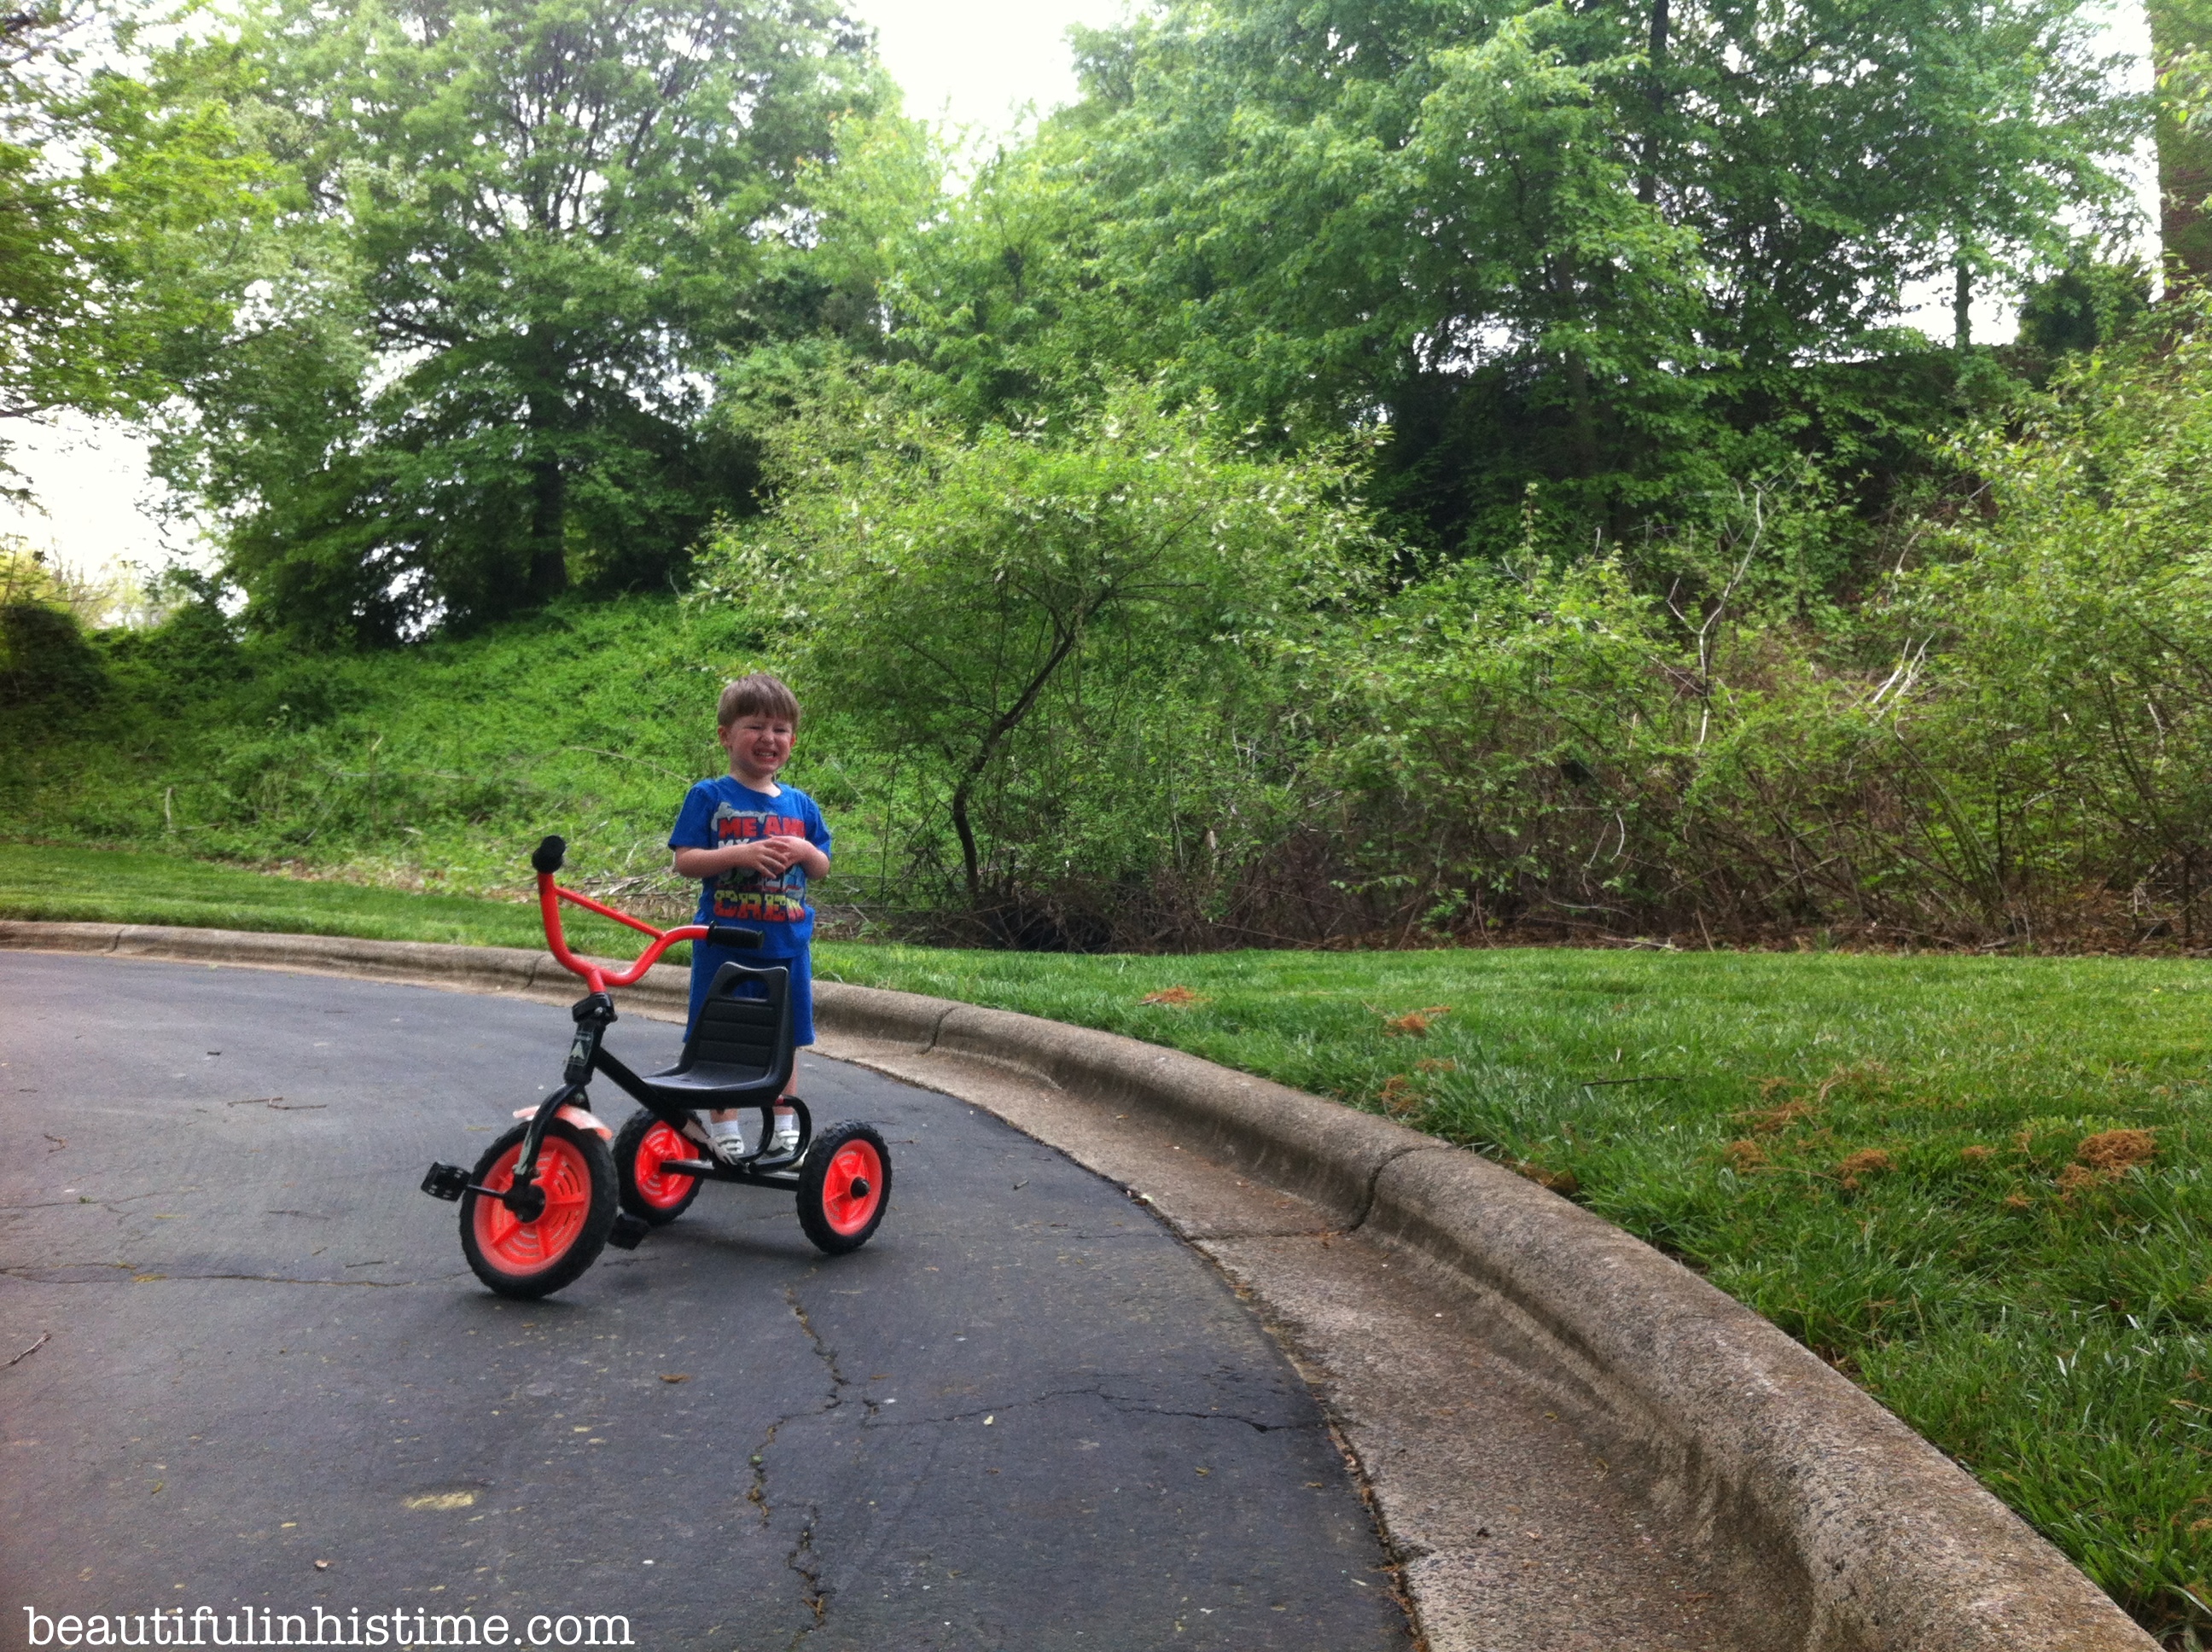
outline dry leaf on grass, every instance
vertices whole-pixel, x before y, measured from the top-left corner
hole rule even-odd
[[[1838,1163],[1837,1169],[1845,1189],[1856,1190],[1863,1176],[1893,1169],[1893,1161],[1887,1152],[1878,1149],[1865,1149],[1851,1154]]]
[[[2154,1157],[2157,1151],[2154,1133],[2148,1129],[2123,1128],[2093,1135],[2080,1142],[2075,1155],[2080,1165],[2115,1175],[2129,1167],[2147,1163]]]
[[[2069,1196],[2082,1190],[2117,1181],[2124,1172],[2119,1166],[2093,1166],[2078,1163],[2069,1163],[2063,1168],[2057,1179],[2057,1185],[2063,1195]]]
[[[1414,1064],[1416,1071],[1425,1073],[1438,1073],[1457,1072],[1458,1065],[1455,1060],[1446,1059],[1424,1058]]]
[[[1723,1151],[1723,1155],[1731,1169],[1742,1173],[1766,1165],[1770,1161],[1764,1147],[1754,1140],[1745,1139],[1730,1143]]]
[[[1511,1161],[1508,1167],[1518,1174],[1553,1191],[1564,1194],[1571,1193],[1578,1189],[1578,1181],[1571,1171],[1555,1171],[1533,1161]]]
[[[1140,1000],[1142,1005],[1182,1007],[1204,1004],[1212,1001],[1207,997],[1199,994],[1184,986],[1177,984],[1145,995]]]
[[[1426,1036],[1435,1019],[1451,1013],[1449,1005],[1433,1005],[1384,1019],[1382,1029],[1387,1036]]]
[[[1794,1124],[1810,1119],[1814,1114],[1814,1107],[1801,1100],[1793,1100],[1766,1108],[1747,1110],[1734,1116],[1748,1124],[1755,1133],[1776,1133]]]
[[[1424,1100],[1418,1082],[1406,1073],[1393,1074],[1386,1080],[1380,1092],[1380,1100],[1384,1108],[1395,1115],[1402,1116],[1417,1109]]]
[[[1986,1145],[1972,1145],[1961,1148],[1960,1157],[1968,1163],[1976,1164],[1984,1163],[1994,1157],[1996,1150]]]

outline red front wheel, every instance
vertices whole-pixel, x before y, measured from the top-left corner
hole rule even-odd
[[[525,1220],[501,1200],[469,1191],[460,1200],[459,1219],[464,1254],[475,1274],[495,1293],[520,1299],[537,1299],[565,1287],[588,1269],[603,1250],[617,1210],[616,1180],[611,1154],[600,1137],[556,1119],[549,1127],[539,1151],[534,1186],[544,1194],[544,1208],[533,1219]],[[510,1188],[528,1125],[512,1127],[488,1148],[471,1175],[471,1183],[500,1193]]]
[[[613,1153],[622,1209],[655,1227],[665,1225],[683,1213],[695,1200],[702,1184],[698,1177],[667,1172],[664,1167],[669,1161],[697,1160],[707,1157],[709,1151],[692,1142],[651,1113],[641,1110],[626,1121],[616,1136]]]
[[[872,1237],[887,1210],[892,1172],[886,1144],[874,1127],[860,1122],[836,1125],[813,1139],[802,1167],[798,1193],[798,1214],[807,1237],[822,1251],[836,1255],[858,1249]]]

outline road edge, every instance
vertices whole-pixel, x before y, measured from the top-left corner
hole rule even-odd
[[[1638,1451],[1656,1497],[1669,1517],[1767,1551],[1765,1565],[1797,1598],[1788,1640],[1808,1652],[2155,1652],[2155,1643],[2064,1557],[1929,1442],[1773,1325],[1624,1230],[1498,1165],[1397,1124],[1176,1051],[1090,1029],[921,995],[817,981],[817,1021],[833,1038],[903,1056],[940,1055],[1007,1070],[1103,1107],[1143,1110],[1244,1173],[1311,1201],[1341,1222],[1407,1248],[1504,1304],[1523,1334]],[[514,949],[141,926],[0,920],[0,947],[307,971],[568,1002],[575,981],[545,955]],[[662,965],[625,996],[641,1008],[680,1016],[687,1000],[687,971]]]

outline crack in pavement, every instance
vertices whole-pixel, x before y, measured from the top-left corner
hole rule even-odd
[[[803,1411],[787,1413],[771,1424],[757,1451],[752,1455],[753,1483],[746,1496],[760,1508],[763,1527],[771,1523],[772,1507],[767,1496],[766,1453],[784,1424],[809,1415],[823,1415],[842,1406],[850,1382],[838,1365],[836,1352],[815,1327],[794,1284],[784,1287],[785,1300],[833,1385],[819,1412]],[[809,1611],[811,1621],[801,1625],[787,1646],[793,1649],[825,1622],[831,1591],[823,1587],[811,1539],[821,1513],[818,1505],[808,1503],[791,1552],[786,1556],[786,1567],[803,1581],[801,1600]],[[877,1407],[864,1398],[871,1415]]]
[[[1304,1422],[1267,1423],[1232,1412],[1180,1410],[1108,1392],[1103,1386],[1052,1389],[1028,1399],[977,1406],[970,1410],[931,1417],[891,1419],[871,1401],[872,1413],[863,1425],[882,1429],[906,1429],[951,1424],[977,1417],[1031,1409],[1060,1398],[1092,1397],[1123,1413],[1242,1424],[1261,1434],[1284,1430],[1309,1430],[1326,1425],[1322,1418]]]
[[[1376,1202],[1381,1175],[1400,1159],[1415,1153],[1433,1151],[1430,1144],[1422,1143],[1406,1145],[1395,1151],[1377,1163],[1369,1175],[1360,1206],[1354,1218],[1340,1231],[1344,1234],[1350,1234],[1362,1228],[1371,1214]]]
[[[787,1568],[799,1576],[805,1584],[801,1598],[811,1614],[812,1622],[801,1625],[787,1644],[793,1649],[825,1622],[830,1593],[823,1588],[819,1573],[820,1562],[813,1554],[811,1537],[820,1510],[813,1505],[809,1505],[807,1519],[801,1527],[796,1545],[786,1562]]]

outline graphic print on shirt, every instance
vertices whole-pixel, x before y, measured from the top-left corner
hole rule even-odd
[[[803,897],[806,880],[804,871],[795,864],[779,875],[735,867],[723,872],[714,884],[712,916],[717,921],[801,924],[807,916]],[[743,811],[725,802],[717,805],[713,823],[717,847],[779,835],[808,838],[806,822],[799,817],[762,811]]]

